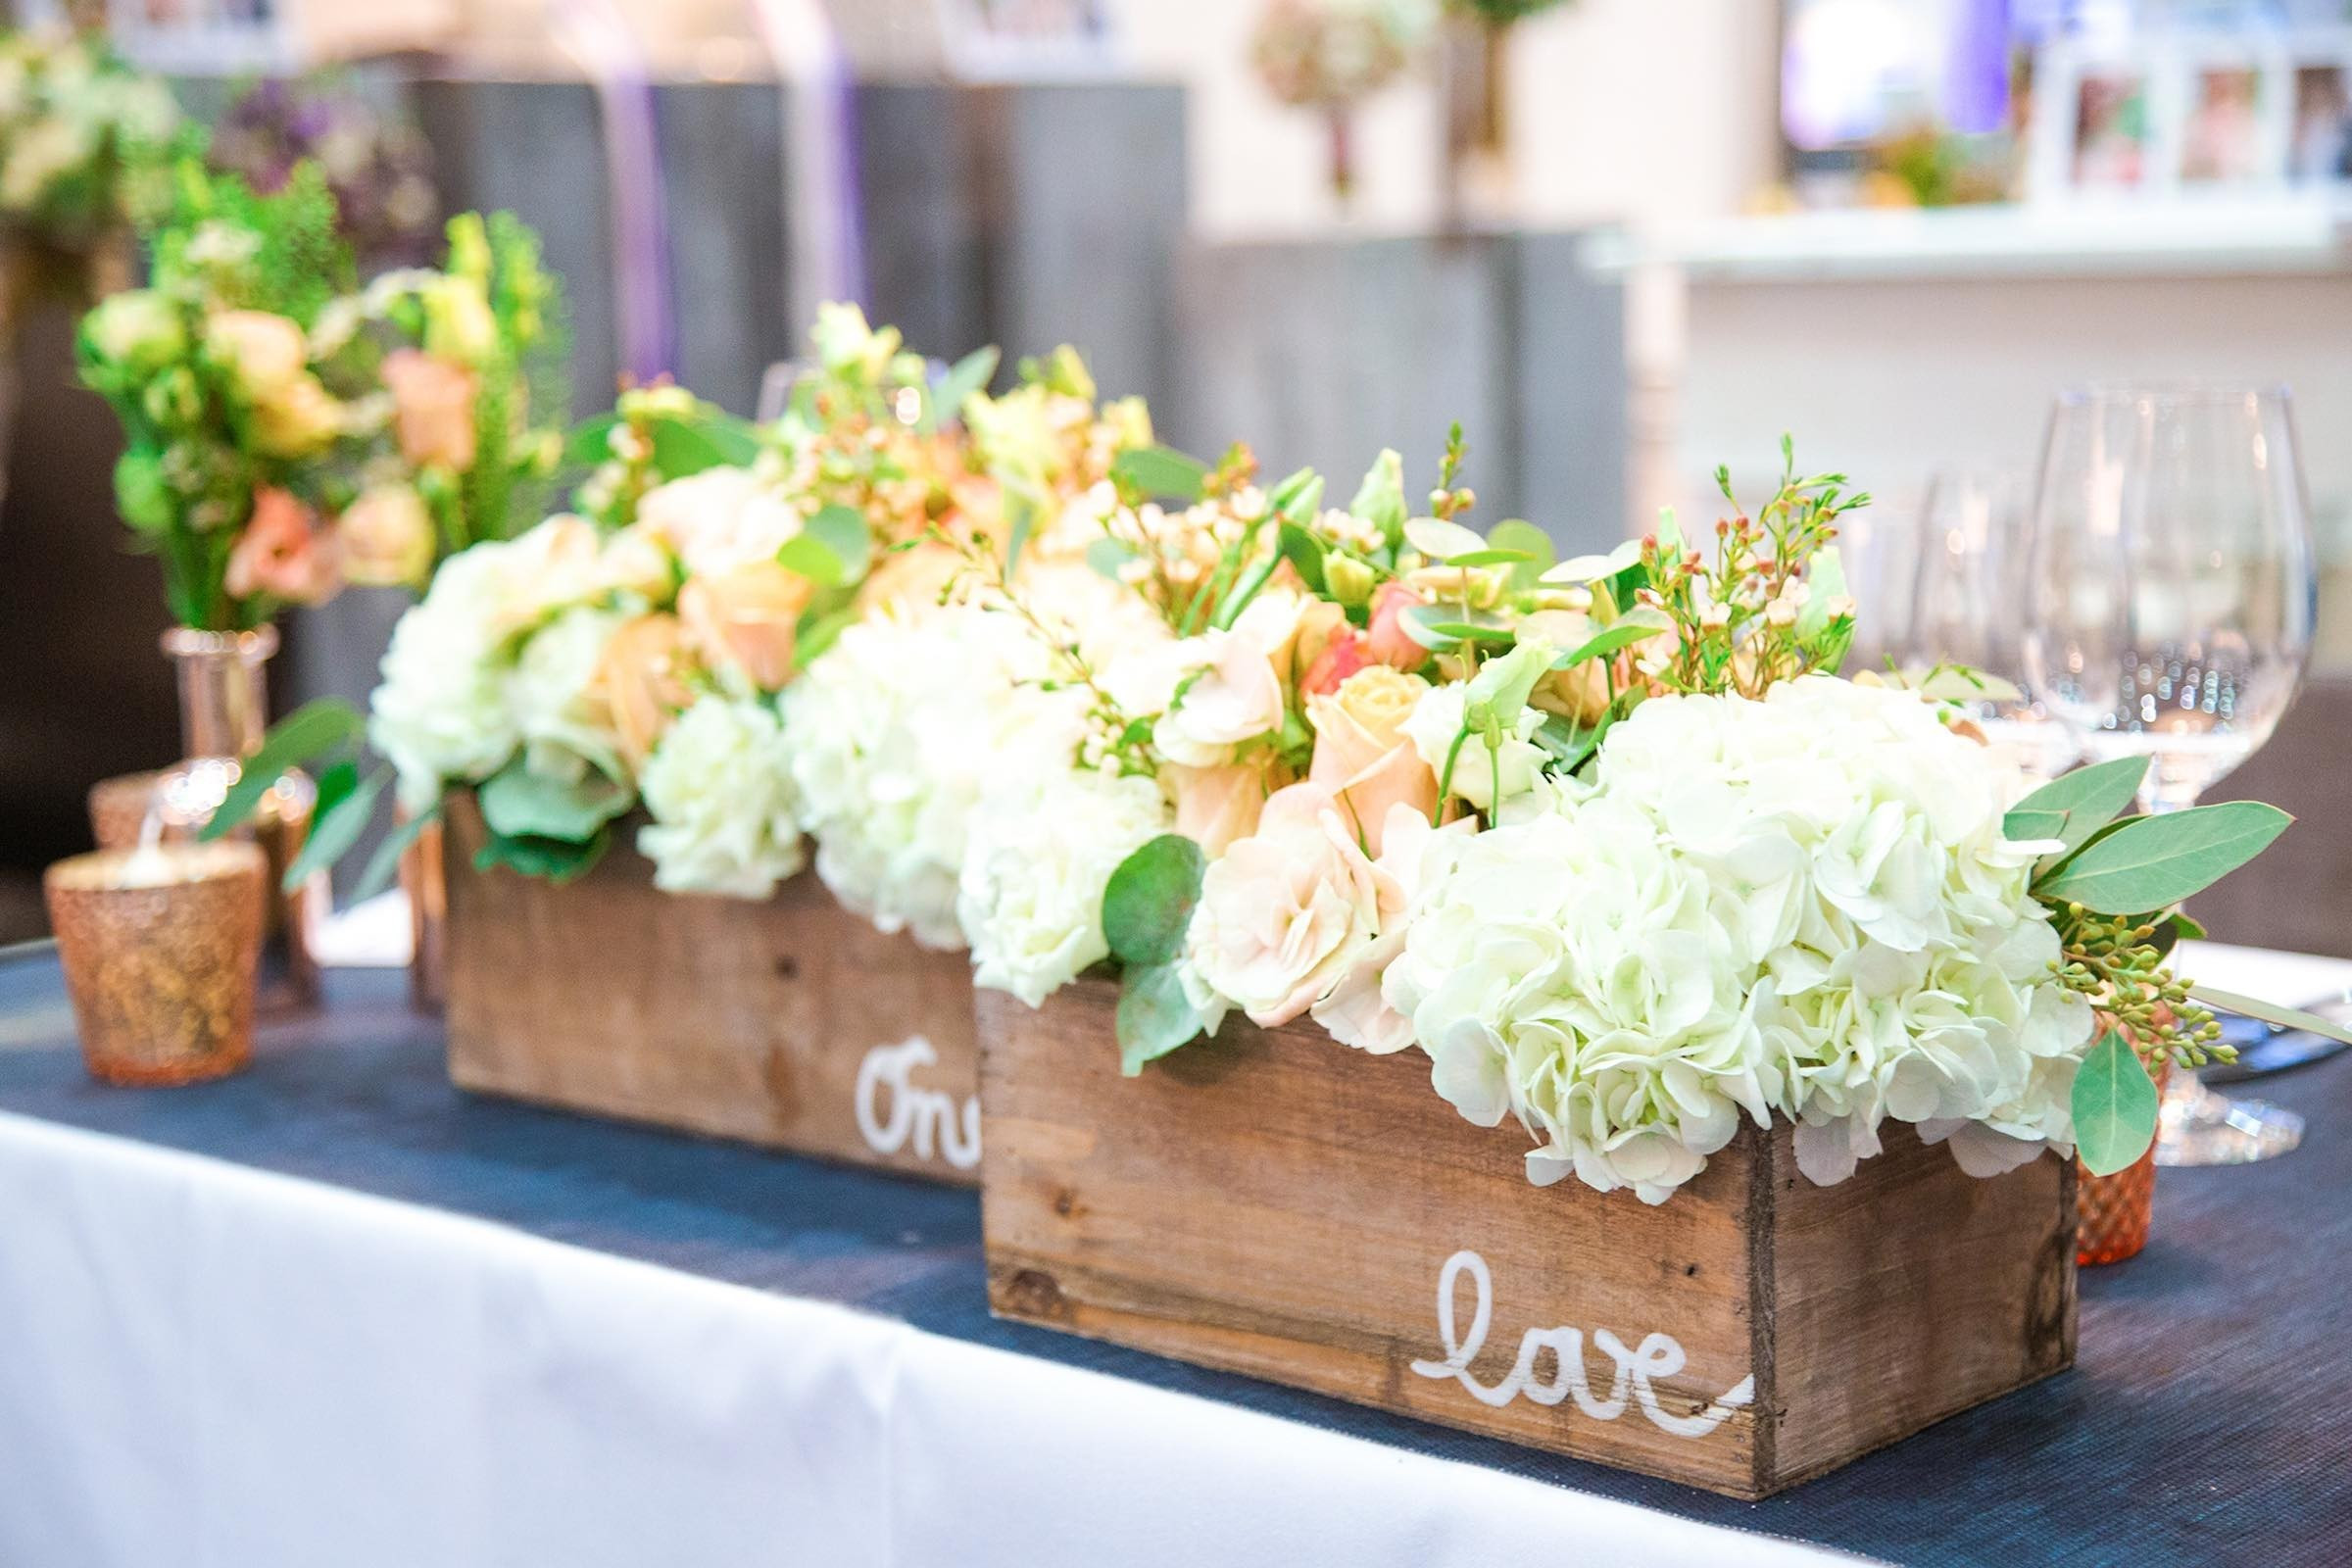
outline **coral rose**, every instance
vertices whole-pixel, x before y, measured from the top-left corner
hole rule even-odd
[[[437,466],[459,470],[471,468],[476,453],[474,417],[475,376],[462,365],[406,347],[387,355],[382,367],[383,378],[393,397],[397,440],[405,460],[419,466]]]
[[[267,487],[256,494],[252,515],[230,551],[222,583],[230,597],[242,599],[264,594],[294,603],[316,605],[332,597],[342,584],[331,537],[315,527],[311,511],[288,492]]]
[[[1425,602],[1415,590],[1399,581],[1384,582],[1372,597],[1367,650],[1375,661],[1399,669],[1416,670],[1428,663],[1431,652],[1411,636],[1404,623],[1404,613]]]

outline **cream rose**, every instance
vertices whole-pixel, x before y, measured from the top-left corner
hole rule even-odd
[[[1417,751],[1404,728],[1429,686],[1426,680],[1384,664],[1371,664],[1348,676],[1332,696],[1309,695],[1306,700],[1307,718],[1316,735],[1308,779],[1334,792],[1371,856],[1381,856],[1386,825],[1394,806],[1407,806],[1428,821],[1435,819],[1439,803],[1437,775]]]
[[[1278,792],[1267,801],[1255,834],[1235,844],[1207,869],[1187,939],[1187,956],[1208,987],[1244,1008],[1254,1023],[1270,1027],[1298,1017],[1344,980],[1385,927],[1401,916],[1406,902],[1399,882],[1366,857],[1334,793],[1318,784],[1300,783]]]
[[[423,502],[413,487],[396,483],[367,490],[343,512],[335,523],[348,582],[364,586],[397,586],[420,583],[429,575],[434,554],[434,525]]]

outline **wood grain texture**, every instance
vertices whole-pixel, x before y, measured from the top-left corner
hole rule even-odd
[[[976,1043],[966,956],[923,951],[905,935],[884,935],[838,905],[812,875],[796,876],[765,904],[659,892],[643,858],[618,847],[585,876],[566,886],[472,866],[484,830],[470,799],[452,797],[446,833],[448,1034],[451,1078],[463,1088],[964,1184],[976,1185]],[[887,1078],[864,1087],[881,1151],[858,1125],[860,1072],[872,1048],[901,1046],[920,1036],[936,1058],[904,1057],[906,1096]]]
[[[1088,979],[1033,1011],[1003,996],[979,994],[986,1166],[983,1199],[992,1306],[1000,1313],[1741,1496],[1759,1496],[2061,1366],[2072,1356],[2071,1190],[2056,1159],[1980,1184],[1908,1137],[1839,1189],[1795,1191],[1789,1129],[1747,1129],[1668,1204],[1525,1181],[1517,1130],[1472,1127],[1431,1089],[1424,1055],[1366,1056],[1305,1026],[1260,1031],[1235,1019],[1217,1041],[1188,1047],[1132,1080],[1120,1077],[1112,1032],[1115,986]],[[1476,1294],[1469,1271],[1454,1279],[1455,1337],[1442,1342],[1438,1303],[1441,1275],[1459,1252],[1475,1251],[1492,1283],[1490,1325],[1467,1370],[1492,1396],[1521,1367],[1554,1401],[1482,1399],[1445,1368],[1450,1348],[1471,1345]],[[1659,1420],[1641,1408],[1642,1378],[1620,1383],[1616,1346],[1630,1361],[1658,1345],[1667,1336],[1681,1350],[1643,1363]],[[1569,1358],[1582,1366],[1585,1396],[1556,1397]],[[1668,1429],[1712,1414],[1696,1436]],[[1752,1377],[1751,1402],[1724,1398]]]

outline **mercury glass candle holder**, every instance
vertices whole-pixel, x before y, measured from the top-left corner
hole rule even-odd
[[[47,906],[89,1071],[101,1081],[126,1085],[174,1085],[220,1077],[248,1063],[266,906],[267,860],[261,850],[249,843],[165,844],[80,855],[50,866],[43,880]]]

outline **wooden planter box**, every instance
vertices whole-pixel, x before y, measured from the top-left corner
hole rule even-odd
[[[1012,999],[980,992],[986,1243],[992,1307],[999,1313],[1752,1499],[1777,1492],[2072,1363],[2076,1339],[2073,1163],[2046,1156],[1996,1180],[1975,1180],[1903,1128],[1844,1185],[1820,1189],[1796,1173],[1789,1128],[1747,1129],[1668,1203],[1524,1180],[1517,1129],[1473,1127],[1432,1090],[1425,1055],[1367,1056],[1304,1025],[1261,1032],[1242,1020],[1124,1080],[1112,1035],[1115,986],[1089,978],[1033,1012]]]
[[[766,903],[668,894],[653,888],[650,863],[620,845],[588,874],[565,886],[472,866],[484,830],[470,799],[451,798],[445,841],[447,1030],[451,1078],[463,1088],[966,1185],[979,1181],[973,990],[964,954],[924,952],[909,937],[884,935],[837,904],[812,874],[796,877]]]

